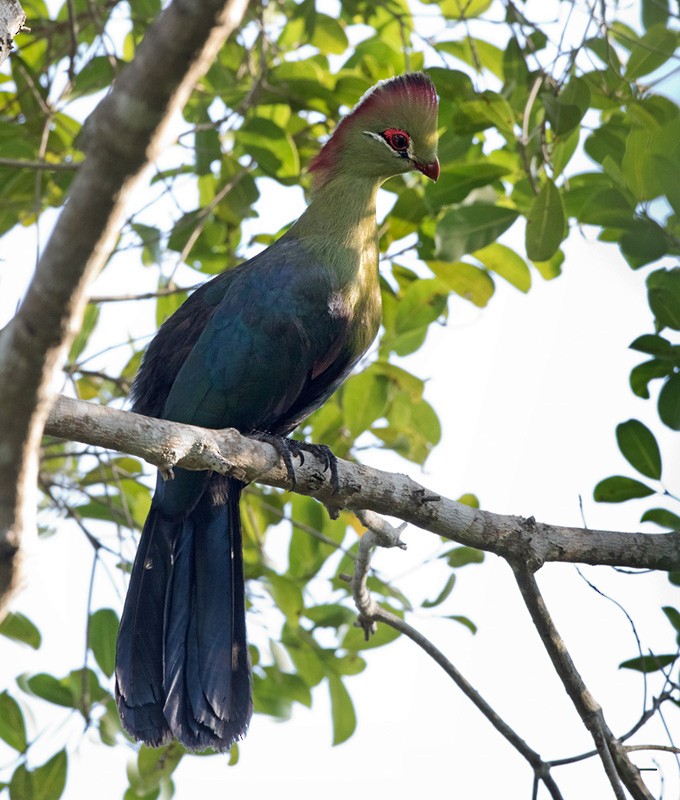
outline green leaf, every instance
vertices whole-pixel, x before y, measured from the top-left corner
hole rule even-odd
[[[328,675],[328,681],[331,704],[331,711],[333,727],[333,745],[338,745],[350,738],[356,728],[356,716],[351,698],[340,678],[334,675]]]
[[[453,131],[457,134],[472,133],[484,130],[488,128],[494,128],[509,141],[514,137],[514,112],[508,101],[500,95],[490,91],[483,91],[471,99],[463,100],[456,105],[452,122]]]
[[[265,713],[283,720],[289,719],[292,713],[292,704],[296,702],[307,707],[311,707],[312,701],[310,688],[299,675],[284,672],[275,666],[271,666],[263,668],[264,680],[256,676],[254,682],[254,690],[255,712],[260,713]]]
[[[680,635],[680,612],[676,608],[669,606],[663,606],[662,610],[677,633]]]
[[[352,376],[344,385],[342,395],[342,401],[343,419],[352,436],[356,438],[361,433],[369,428],[375,421],[384,416],[387,407],[388,393],[388,381],[383,375],[377,374],[373,369],[369,369]]]
[[[24,615],[19,612],[8,612],[0,624],[0,634],[15,641],[25,644],[34,649],[39,649],[41,642],[41,635],[39,629]]]
[[[672,352],[672,346],[668,340],[658,335],[652,334],[645,334],[635,339],[629,346],[630,349],[649,354],[659,356],[670,355]]]
[[[81,327],[72,344],[69,353],[68,359],[70,363],[75,362],[85,348],[92,332],[96,325],[99,318],[99,306],[89,303],[86,307]]]
[[[493,281],[487,272],[472,264],[462,261],[458,261],[451,263],[447,261],[435,261],[429,260],[427,265],[443,284],[460,296],[479,307],[485,307],[495,290]]]
[[[576,128],[580,122],[583,114],[576,104],[567,102],[563,97],[544,93],[541,97],[545,111],[546,116],[554,133],[559,136],[567,134]]]
[[[25,751],[27,747],[26,727],[22,711],[16,700],[9,695],[6,690],[0,693],[0,738],[11,747],[21,753]]]
[[[270,571],[267,575],[267,580],[270,592],[276,604],[286,617],[290,624],[297,625],[304,608],[304,602],[301,590],[297,583],[284,576]]]
[[[15,770],[12,776],[9,786],[9,792],[10,800],[33,800],[32,783],[32,775],[28,770],[24,764],[20,764]]]
[[[623,662],[618,666],[622,668],[634,670],[645,673],[649,673],[657,671],[670,664],[674,663],[677,657],[675,654],[667,654],[663,655],[652,655],[640,656]]]
[[[446,165],[442,170],[437,182],[429,182],[425,188],[425,198],[433,210],[438,211],[442,206],[460,202],[465,199],[472,189],[488,185],[509,173],[509,169],[501,165],[481,161],[476,163],[454,164]]]
[[[637,420],[631,419],[626,422],[619,424],[616,429],[617,442],[620,450],[628,462],[639,472],[647,477],[659,480],[661,478],[662,466],[660,451],[654,435],[644,424]]]
[[[115,666],[115,654],[116,640],[119,624],[118,615],[111,609],[98,609],[90,618],[88,633],[89,645],[99,666],[107,677],[112,677]]]
[[[661,194],[662,188],[650,159],[653,151],[656,131],[647,127],[642,128],[636,127],[631,130],[627,137],[624,155],[621,164],[622,175],[626,186],[633,194],[638,201],[650,200]]]
[[[434,46],[438,51],[447,53],[457,58],[480,72],[485,68],[499,78],[503,78],[503,51],[489,42],[468,36],[458,41],[445,41],[439,42]]]
[[[561,268],[565,258],[564,253],[559,249],[548,261],[533,261],[532,263],[544,280],[551,280],[557,277],[561,274]]]
[[[451,567],[458,568],[469,564],[482,563],[485,557],[484,552],[476,548],[465,546],[459,546],[445,552],[439,557],[445,559]]]
[[[356,611],[336,603],[327,603],[305,609],[304,616],[311,620],[316,627],[327,627],[338,628],[344,625],[348,625],[353,623],[357,616]]]
[[[519,213],[513,209],[489,204],[475,203],[462,207],[448,210],[437,224],[435,236],[437,258],[442,260],[457,261],[464,255],[480,249],[492,243],[514,223]]]
[[[473,256],[481,262],[484,266],[502,277],[517,289],[525,293],[529,291],[531,284],[531,274],[529,268],[524,259],[508,247],[496,242],[474,252]]]
[[[673,430],[680,430],[680,373],[674,373],[664,384],[660,392],[658,400],[658,410],[661,420],[669,427]]]
[[[534,201],[527,217],[525,242],[527,255],[532,261],[543,262],[549,260],[557,251],[565,235],[566,218],[560,190],[555,186],[554,182],[547,179]]]
[[[23,676],[19,681],[20,686],[25,691],[49,702],[58,705],[72,708],[76,707],[76,703],[74,695],[72,691],[63,681],[59,681],[55,676],[45,673],[40,673],[27,678]]]
[[[469,629],[473,635],[477,633],[477,627],[468,617],[460,615],[448,615],[443,618],[449,619],[463,625]]]
[[[636,219],[630,227],[624,232],[619,241],[619,245],[622,253],[631,267],[635,269],[655,261],[662,257],[668,250],[668,241],[663,229],[656,222],[646,219]],[[680,310],[675,309],[675,313],[680,317]]]
[[[651,153],[651,169],[654,175],[655,181],[660,190],[660,193],[665,195],[669,203],[677,215],[680,215],[680,166],[674,159],[655,153]]]
[[[653,359],[637,366],[630,372],[630,382],[631,388],[634,394],[645,399],[649,399],[650,395],[648,385],[651,380],[667,377],[670,370],[669,365],[665,362],[657,359]]]
[[[71,98],[81,97],[101,90],[110,87],[124,63],[115,58],[112,54],[104,56],[95,56],[77,72],[72,87]]]
[[[480,504],[479,500],[477,496],[471,493],[466,493],[458,497],[456,502],[466,505],[473,508],[480,508]]]
[[[551,157],[552,171],[553,180],[561,175],[575,153],[579,143],[580,137],[580,129],[578,128],[566,136],[557,138],[553,145]]]
[[[594,490],[594,499],[598,502],[623,502],[631,499],[645,497],[655,493],[653,489],[634,479],[624,476],[612,476],[601,481],[597,484]]]
[[[342,641],[341,646],[345,649],[351,652],[359,652],[384,646],[396,640],[400,635],[399,631],[385,624],[379,624],[376,632],[367,639],[362,629],[353,626],[348,629]],[[401,618],[403,616],[403,612],[390,607],[391,611]]]
[[[471,19],[479,16],[491,6],[492,0],[438,0],[437,4],[445,18],[453,20],[458,20]],[[436,2],[436,0],[423,0],[428,4]]]
[[[145,792],[152,790],[160,785],[162,781],[167,780],[172,774],[186,752],[177,741],[160,748],[141,747],[138,753],[137,762],[137,769],[141,782],[141,786]]]
[[[649,305],[655,317],[659,329],[666,327],[676,330],[680,330],[680,266],[669,270],[659,269],[649,274],[646,281],[648,292]]]
[[[432,600],[426,600],[421,603],[423,608],[433,608],[445,601],[451,593],[454,587],[456,580],[456,574],[450,574],[444,586],[437,597]]]
[[[61,796],[65,787],[67,771],[67,756],[65,750],[60,750],[50,760],[33,771],[31,776],[32,800],[58,800]]]
[[[633,47],[625,71],[625,77],[630,81],[635,80],[656,70],[672,57],[675,50],[677,39],[675,32],[669,30],[662,24],[657,24],[650,28],[644,35]]]
[[[642,0],[642,23],[647,30],[658,24],[666,26],[667,21],[670,13],[668,0]]]
[[[346,33],[340,23],[335,19],[324,14],[317,13],[315,22],[314,31],[311,40],[311,44],[316,47],[323,53],[334,54],[338,55],[344,53],[348,46],[348,41]]]
[[[641,522],[651,522],[668,529],[672,531],[680,531],[680,516],[666,509],[660,508],[656,508],[645,511],[641,518]]]

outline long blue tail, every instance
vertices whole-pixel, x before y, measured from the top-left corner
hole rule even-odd
[[[133,737],[155,747],[176,738],[188,749],[228,749],[234,741],[244,736],[252,713],[249,660],[246,640],[244,585],[239,500],[243,485],[237,481],[212,475],[189,513],[168,516],[160,508],[158,489],[142,533],[120,625],[116,655],[116,697],[123,726]]]

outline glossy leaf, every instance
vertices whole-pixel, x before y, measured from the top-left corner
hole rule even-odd
[[[668,241],[662,227],[652,220],[640,219],[635,221],[624,233],[619,240],[621,251],[631,267],[635,269],[655,261],[662,257],[668,250]],[[677,315],[680,319],[680,311]]]
[[[26,616],[19,612],[8,612],[0,624],[0,635],[27,645],[35,650],[39,649],[41,642],[41,634],[37,627]]]
[[[57,800],[61,797],[65,787],[67,771],[67,756],[65,750],[61,750],[45,763],[32,772],[32,800]]]
[[[635,80],[656,70],[672,57],[676,47],[677,40],[675,32],[667,29],[664,24],[657,24],[650,28],[639,41],[633,46],[625,71],[625,77],[630,80]]]
[[[143,791],[149,791],[171,776],[186,751],[179,743],[175,742],[160,748],[140,747],[137,758],[137,770],[141,780],[141,787]]]
[[[485,557],[484,552],[475,548],[467,546],[458,546],[441,555],[440,558],[444,558],[452,568],[457,568],[471,564],[482,563]]]
[[[468,617],[461,615],[447,615],[443,618],[449,619],[458,623],[468,628],[473,635],[477,633],[477,626]]]
[[[525,244],[528,257],[533,261],[543,262],[548,260],[554,256],[564,238],[566,221],[564,207],[560,191],[550,179],[546,181],[535,199],[527,218]]]
[[[338,745],[350,738],[356,728],[356,716],[351,698],[340,678],[329,674],[328,681],[331,704],[331,712],[333,727],[333,745]]]
[[[480,261],[486,268],[494,272],[506,280],[517,289],[526,293],[531,287],[531,274],[529,268],[524,259],[508,247],[496,242],[472,253],[474,257]]]
[[[439,605],[449,597],[455,585],[456,579],[456,574],[450,574],[440,593],[432,600],[424,600],[421,604],[423,608],[432,608]]]
[[[669,0],[642,0],[642,21],[645,28],[649,29],[658,24],[666,25],[669,15]]]
[[[677,658],[676,654],[666,654],[662,655],[649,655],[641,656],[624,661],[619,666],[622,668],[629,669],[645,673],[649,673],[658,671],[667,666],[674,663]]]
[[[680,531],[680,516],[666,509],[660,508],[654,508],[644,512],[641,518],[641,522],[651,522],[673,531]]]
[[[680,266],[669,270],[663,269],[657,270],[649,274],[647,278],[648,297],[650,306],[660,328],[668,327],[674,330],[680,330]]]
[[[448,210],[437,224],[435,240],[436,244],[437,256],[440,260],[457,261],[464,255],[480,249],[492,243],[514,223],[519,213],[512,209],[494,205],[475,203],[470,205]]]
[[[27,741],[26,728],[23,713],[19,705],[14,698],[9,695],[6,690],[0,693],[0,738],[7,744],[15,750],[23,754],[27,747]]]
[[[429,182],[425,189],[425,197],[432,209],[437,210],[446,205],[460,202],[465,199],[473,189],[488,185],[507,174],[509,170],[504,166],[487,162],[453,164],[444,166],[437,182]]]
[[[71,707],[76,707],[76,701],[73,693],[67,685],[52,675],[45,673],[40,673],[19,682],[21,687],[26,691],[49,702],[60,706]]]
[[[658,409],[660,418],[667,426],[673,430],[680,430],[680,371],[672,375],[664,384],[660,392],[658,400]]]
[[[484,307],[492,296],[494,292],[494,283],[488,273],[476,266],[467,262],[461,261],[450,263],[446,261],[428,261],[427,265],[440,280],[444,284],[452,291],[479,307]]]
[[[75,362],[82,353],[86,346],[99,318],[99,307],[93,304],[89,304],[86,308],[80,330],[73,341],[69,353],[69,362]]]
[[[597,484],[594,490],[594,499],[599,502],[623,502],[632,499],[644,497],[654,494],[654,490],[639,481],[635,479],[624,476],[612,476],[601,481]]]
[[[91,615],[88,632],[89,645],[99,666],[107,677],[112,677],[115,666],[115,654],[116,640],[119,624],[118,615],[111,609],[99,609]]]
[[[642,423],[634,418],[617,426],[616,435],[619,448],[626,459],[637,471],[646,476],[657,480],[661,478],[661,457],[658,445],[652,432]]]
[[[655,334],[646,334],[639,337],[631,343],[630,348],[634,350],[652,355],[665,356],[672,353],[672,347],[668,339]]]
[[[664,362],[657,359],[653,359],[637,366],[631,371],[630,378],[630,383],[633,393],[638,396],[645,399],[649,399],[650,395],[649,390],[649,383],[655,379],[667,377],[669,373],[669,366]]]
[[[675,630],[680,637],[680,611],[673,607],[669,606],[664,606],[662,609],[667,618]]]
[[[383,416],[386,410],[388,395],[388,381],[384,376],[377,374],[372,370],[366,370],[351,377],[344,386],[342,396],[342,405],[344,421],[354,438],[371,426],[375,421]]]

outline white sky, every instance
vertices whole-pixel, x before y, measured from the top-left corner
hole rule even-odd
[[[644,287],[645,270],[632,273],[613,246],[589,242],[574,232],[567,247],[563,276],[548,284],[534,273],[534,286],[527,297],[497,280],[497,292],[484,311],[454,297],[447,326],[431,331],[424,351],[406,360],[406,367],[429,381],[426,395],[443,420],[444,438],[421,473],[417,467],[386,453],[366,452],[365,462],[407,473],[434,490],[451,497],[475,491],[486,509],[562,524],[580,525],[579,495],[589,528],[637,530],[640,513],[652,503],[638,500],[618,506],[595,504],[591,498],[596,481],[615,473],[633,474],[615,448],[615,424],[635,416],[655,431],[663,453],[665,483],[671,491],[680,485],[680,460],[676,436],[658,422],[653,402],[634,397],[627,385],[630,368],[644,359],[626,348],[637,335],[653,330]],[[188,759],[176,775],[177,797],[317,795],[332,800],[388,794],[392,800],[410,800],[414,796],[530,798],[531,771],[431,661],[405,640],[367,655],[368,669],[346,682],[358,714],[358,730],[348,743],[332,749],[327,690],[315,691],[313,711],[298,708],[286,727],[256,715],[235,769],[221,757]],[[591,749],[591,743],[544,654],[506,566],[490,556],[482,567],[465,567],[442,613],[467,615],[480,627],[476,636],[457,624],[419,613],[412,619],[452,660],[526,741],[548,759]],[[0,688],[8,686],[17,672],[49,669],[59,675],[78,666],[84,647],[84,616],[92,552],[72,526],[65,525],[59,535],[31,549],[25,572],[26,588],[14,605],[33,618],[46,637],[38,654],[2,640]],[[637,674],[616,669],[619,662],[636,654],[635,642],[622,612],[587,588],[570,565],[548,565],[538,574],[550,611],[615,733],[627,730],[641,714],[642,683]],[[124,763],[130,752],[92,745],[75,717],[62,726],[63,712],[44,705],[49,732],[77,747],[70,765],[66,800],[121,798],[125,783]],[[669,652],[674,638],[659,606],[677,603],[677,591],[663,575],[621,576],[606,568],[585,568],[587,576],[625,605],[637,624],[644,647]],[[410,527],[405,534],[408,552],[378,552],[373,563],[387,577],[403,576],[398,583],[414,600],[436,596],[446,577],[445,567],[409,572],[414,565],[437,550],[437,539]],[[0,266],[0,324],[9,319],[22,292],[34,258],[34,241],[23,231],[3,239]],[[565,798],[611,796],[596,761],[554,772]],[[112,293],[140,289],[153,275],[140,275],[120,260],[99,279],[92,293]],[[270,185],[254,230],[276,230],[292,213],[288,197],[283,214]],[[657,753],[663,772],[648,778],[656,797],[661,773],[665,779],[665,797],[678,797],[680,784],[671,758]],[[657,724],[634,741],[668,743]],[[522,249],[520,226],[503,240]],[[638,753],[635,763],[652,767],[652,754]],[[98,585],[96,598],[106,605],[115,601]],[[11,752],[0,747],[0,766],[11,762]],[[35,764],[50,752],[36,745]],[[668,721],[677,731],[677,711],[669,710]]]

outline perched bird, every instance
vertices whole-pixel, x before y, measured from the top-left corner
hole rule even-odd
[[[277,242],[250,260],[221,274],[197,290],[161,327],[147,351],[133,386],[134,412],[210,428],[235,427],[243,433],[288,434],[335,391],[371,345],[381,321],[375,196],[383,180],[414,169],[437,180],[437,99],[434,85],[424,73],[414,73],[377,83],[341,123],[310,165],[312,180],[308,208]],[[174,480],[166,481],[159,475],[149,515],[144,525],[121,620],[116,653],[116,697],[123,726],[134,738],[156,747],[177,738],[186,748],[225,750],[246,733],[252,711],[249,656],[247,646],[239,500],[243,483],[217,474],[176,469]]]

